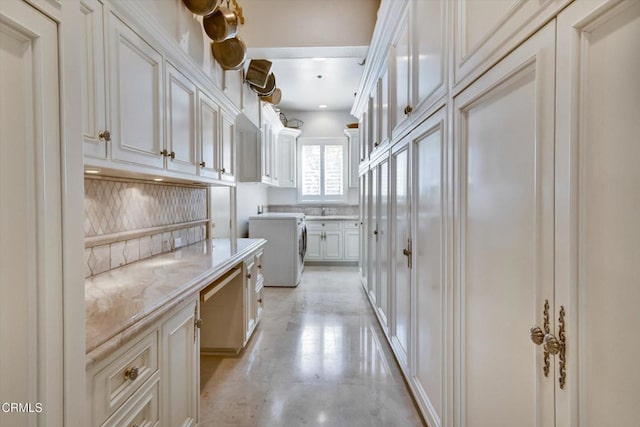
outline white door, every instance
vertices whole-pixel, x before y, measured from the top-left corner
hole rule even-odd
[[[200,175],[210,178],[219,179],[218,163],[219,149],[219,110],[217,105],[211,99],[211,98],[202,92],[199,92],[199,115],[198,132],[200,148],[200,156],[199,167]]]
[[[110,12],[108,24],[110,36],[109,42],[110,90],[110,116],[112,124],[111,135],[112,144],[111,151],[113,160],[142,165],[160,169],[164,167],[164,158],[161,153],[164,149],[163,88],[163,59],[161,54],[153,48],[115,15]]]
[[[558,16],[557,112],[556,225],[556,285],[555,320],[563,307],[566,321],[567,355],[564,388],[560,388],[560,359],[556,367],[557,426],[629,426],[638,424],[640,371],[638,360],[640,352],[640,171],[638,167],[640,122],[640,2],[591,1],[574,3]],[[559,335],[559,325],[555,325],[555,336]]]
[[[378,191],[379,187],[378,180],[378,171],[377,166],[373,166],[369,172],[371,181],[370,194],[369,221],[371,232],[369,236],[369,246],[368,255],[369,259],[368,286],[369,297],[375,302],[377,295],[377,287],[378,275],[377,271],[378,265],[378,245],[379,235],[377,215],[378,209]]]
[[[62,425],[63,392],[62,281],[62,242],[61,169],[57,25],[25,2],[14,0],[1,0],[0,5],[0,151],[0,285],[0,398],[3,408],[0,412],[0,426]],[[31,405],[33,412],[38,410],[36,403],[41,402],[40,413],[12,413],[4,410],[11,402]]]
[[[161,381],[162,395],[162,408],[164,425],[173,426],[191,427],[197,425],[199,392],[199,349],[198,330],[195,326],[197,311],[197,301],[194,301],[176,314],[162,325]]]
[[[389,260],[391,267],[391,281],[392,285],[391,296],[391,340],[400,364],[406,372],[408,368],[411,304],[410,280],[411,263],[410,196],[409,140],[407,136],[403,140],[394,146],[391,157],[391,217],[393,218],[391,234],[391,247],[389,255]]]
[[[384,326],[388,326],[389,301],[390,303],[389,292],[389,229],[389,161],[387,156],[377,167],[378,173],[378,243],[377,263],[378,265],[377,278],[377,296],[376,300],[378,312]]]
[[[368,226],[369,222],[368,215],[368,210],[369,206],[368,202],[369,182],[369,173],[367,172],[360,176],[360,201],[359,199],[360,207],[360,266],[359,264],[361,278],[361,282],[366,289],[368,285],[367,284],[368,268],[369,264],[367,255],[368,253],[368,236],[369,230]]]
[[[107,158],[107,144],[110,139],[106,122],[106,85],[103,14],[103,5],[97,0],[81,0],[81,25],[82,37],[80,37],[81,49],[81,56],[82,100],[84,155],[103,159]]]
[[[343,244],[342,240],[343,232],[341,231],[324,231],[324,247],[323,260],[343,260]]]
[[[220,165],[219,169],[220,173],[220,179],[226,181],[235,182],[235,172],[234,168],[235,154],[234,148],[235,144],[235,130],[234,121],[224,112],[222,112],[221,128],[220,161]]]
[[[167,170],[196,175],[197,171],[196,130],[196,85],[168,62],[166,68],[167,87],[166,92],[166,105],[167,139],[166,146],[169,153],[167,160]]]
[[[447,343],[445,331],[446,295],[443,266],[445,243],[445,227],[446,205],[444,199],[445,155],[446,127],[445,123],[446,111],[441,110],[422,124],[411,133],[413,170],[413,245],[415,263],[413,270],[413,311],[415,315],[411,381],[416,391],[416,398],[427,412],[426,416],[429,426],[449,425],[446,419],[445,368],[445,359],[452,356],[446,353]]]
[[[542,346],[535,346],[530,340],[528,330],[534,324],[544,329],[543,310],[546,300],[553,311],[554,189],[554,126],[555,22],[551,22],[479,79],[454,100],[454,126],[457,169],[456,220],[454,303],[454,318],[459,323],[454,328],[454,383],[455,417],[462,426],[548,426],[554,424],[553,359],[547,378],[543,371],[545,364]],[[553,329],[553,315],[549,327]]]
[[[323,232],[319,231],[310,231],[310,229],[307,233],[307,250],[306,254],[305,259],[311,261],[322,260],[322,244]]]

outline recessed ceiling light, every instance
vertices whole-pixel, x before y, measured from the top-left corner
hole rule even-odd
[[[322,109],[326,109],[328,106],[324,104],[320,104],[322,105],[318,105],[318,108]]]
[[[315,61],[321,62],[326,60],[328,58],[320,57],[316,57],[312,59]]]
[[[164,180],[163,178],[154,178],[153,181],[160,182]]]
[[[87,174],[98,174],[102,171],[98,169],[85,169],[85,171],[83,171]]]

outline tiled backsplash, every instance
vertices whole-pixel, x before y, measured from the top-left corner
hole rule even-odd
[[[320,204],[316,205],[268,205],[268,212],[288,212],[303,213],[310,216],[318,216],[322,214],[323,207],[325,211],[324,215],[359,215],[359,208],[357,205],[353,206],[324,206]]]
[[[85,199],[84,203],[85,215],[85,278],[155,255],[175,249],[175,239],[180,237],[182,246],[198,242],[206,238],[207,210],[207,196],[206,189],[193,187],[152,183],[106,178],[85,178]]]

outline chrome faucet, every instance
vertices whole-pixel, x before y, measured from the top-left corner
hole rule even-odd
[[[321,209],[321,216],[325,216],[325,209],[323,206]]]

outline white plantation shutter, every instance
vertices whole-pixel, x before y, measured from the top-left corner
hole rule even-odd
[[[346,138],[301,138],[299,142],[300,146],[299,152],[300,176],[298,191],[300,201],[341,202],[346,201],[346,188],[345,184],[346,168],[345,158],[346,154]]]

